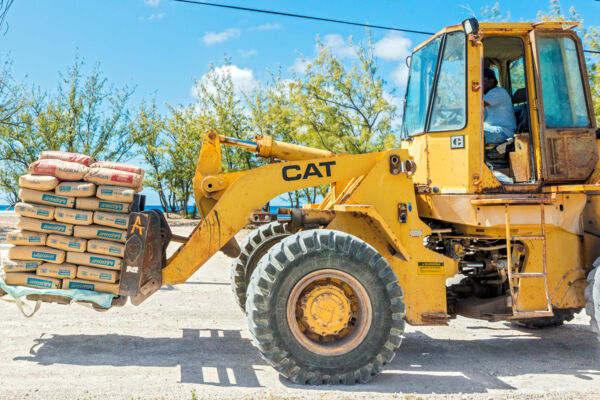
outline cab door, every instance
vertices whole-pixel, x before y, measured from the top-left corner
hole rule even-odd
[[[540,136],[542,163],[542,179],[547,182],[585,181],[594,169],[598,159],[598,150],[596,145],[595,122],[592,105],[588,78],[580,40],[573,31],[554,30],[550,31],[534,31],[529,34],[533,48],[536,93],[537,99],[536,105],[540,129]]]

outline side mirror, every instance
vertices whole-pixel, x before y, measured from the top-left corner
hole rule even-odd
[[[471,18],[464,20],[462,23],[463,29],[465,33],[467,36],[471,34],[477,34],[479,30],[479,24],[476,18]]]
[[[412,61],[412,55],[408,55],[410,56],[407,56],[405,60],[406,64],[406,65],[410,70],[411,59]]]

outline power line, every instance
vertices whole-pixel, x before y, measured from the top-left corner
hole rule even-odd
[[[306,19],[319,21],[336,23],[371,28],[403,32],[427,35],[433,35],[433,32],[422,31],[400,28],[375,25],[354,22],[334,19],[311,16],[268,10],[221,4],[192,0],[173,0],[177,2],[216,7],[245,11],[290,17]],[[590,50],[582,50],[587,53],[600,54],[600,51]]]
[[[388,30],[427,35],[432,35],[435,33],[429,32],[399,28],[376,25],[366,24],[348,21],[317,17],[297,14],[275,11],[259,9],[244,7],[221,4],[190,0],[173,0],[179,2],[200,5],[218,7],[237,10],[254,12],[275,15],[300,18],[319,21],[330,22],[349,25]]]

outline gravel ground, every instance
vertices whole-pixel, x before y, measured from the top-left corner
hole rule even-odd
[[[251,343],[244,316],[235,303],[229,285],[229,259],[219,252],[185,284],[163,288],[139,307],[129,305],[101,313],[77,305],[67,306],[44,304],[38,314],[30,319],[24,319],[13,304],[0,301],[0,399],[198,399],[202,398],[311,399],[414,399],[423,398],[444,399],[600,399],[600,344],[588,324],[588,318],[583,312],[563,327],[539,331],[515,330],[507,323],[494,323],[458,318],[447,327],[408,327],[401,347],[392,363],[369,384],[352,386],[298,386],[282,378],[263,360]],[[3,213],[0,217],[0,239],[4,230],[15,227],[14,217]],[[186,234],[193,228],[185,222],[176,220],[173,224],[175,233]],[[237,239],[249,233],[242,230]]]

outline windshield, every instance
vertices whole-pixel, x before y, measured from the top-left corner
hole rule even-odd
[[[411,59],[403,126],[404,135],[414,135],[424,132],[428,106],[432,90],[441,40],[441,37],[437,37],[428,44],[414,53]]]

